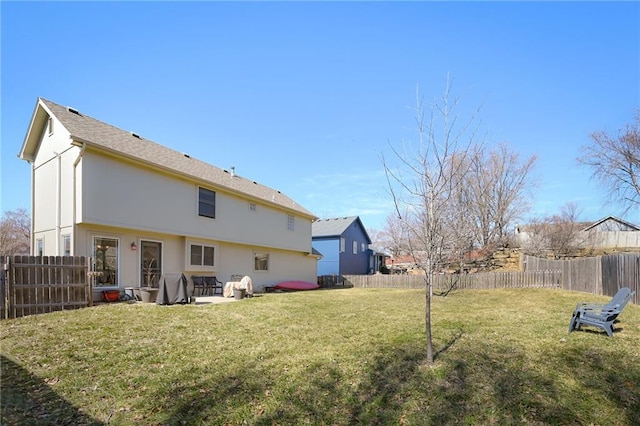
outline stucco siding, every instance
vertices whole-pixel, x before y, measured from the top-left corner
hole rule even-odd
[[[86,152],[82,162],[83,177],[82,210],[81,222],[101,224],[126,228],[138,228],[156,232],[282,248],[309,252],[311,248],[309,237],[311,233],[311,220],[295,215],[295,231],[287,230],[287,212],[237,196],[211,186],[202,186],[216,192],[216,219],[198,216],[198,183],[92,153]],[[256,209],[250,210],[250,202],[255,204]]]

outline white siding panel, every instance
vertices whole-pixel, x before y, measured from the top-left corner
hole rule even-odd
[[[290,280],[302,280],[316,283],[317,260],[313,257],[303,255],[302,253],[256,247],[250,247],[231,244],[223,244],[220,248],[218,269],[216,275],[221,281],[226,282],[230,280],[232,275],[247,275],[251,277],[255,291],[260,291],[266,286],[272,286],[280,282]],[[269,271],[254,271],[254,254],[256,250],[269,253]]]
[[[248,200],[212,187],[207,188],[216,191],[216,219],[198,216],[198,185],[193,182],[102,156],[86,152],[82,163],[83,175],[82,222],[130,228],[145,229],[151,231],[202,238],[303,251],[311,251],[311,220],[296,217],[295,231],[287,231],[287,212],[259,203],[255,211],[250,210]]]
[[[61,180],[60,184],[61,208],[61,212],[60,225],[63,227],[73,225],[73,203],[74,193],[73,170],[73,164],[76,160],[79,152],[79,148],[73,148],[62,154],[61,163],[61,171],[60,176]]]
[[[56,156],[56,153],[61,153],[71,147],[71,141],[69,132],[63,127],[61,123],[54,118],[54,134],[49,135],[46,124],[36,153],[34,164],[38,167]]]
[[[32,213],[34,222],[34,232],[46,231],[55,229],[56,223],[56,198],[57,190],[56,186],[57,178],[57,161],[50,161],[35,169],[34,203],[35,205]],[[50,254],[55,255],[55,252]]]
[[[217,244],[219,251],[215,271],[205,271],[187,270],[186,259],[186,238],[170,235],[107,227],[80,225],[76,234],[76,245],[81,251],[78,255],[91,255],[93,236],[103,236],[119,239],[120,246],[119,259],[120,287],[139,287],[140,241],[145,240],[161,241],[163,245],[163,273],[182,272],[189,279],[194,275],[215,275],[223,283],[231,280],[231,275],[246,275],[251,276],[256,293],[262,290],[265,286],[271,286],[286,280],[301,280],[316,282],[316,259],[296,252],[247,246],[209,241],[213,244]],[[253,255],[256,250],[269,252],[269,271],[253,271]],[[131,250],[131,242],[136,242],[138,250]],[[45,242],[45,249],[48,249],[49,238]]]

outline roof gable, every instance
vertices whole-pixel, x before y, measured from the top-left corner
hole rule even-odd
[[[19,157],[31,161],[36,150],[39,137],[43,129],[49,114],[55,116],[71,135],[72,139],[79,144],[140,163],[169,172],[178,174],[204,184],[208,184],[238,194],[289,210],[315,220],[315,215],[281,192],[212,165],[144,138],[134,133],[123,130],[88,116],[74,109],[62,106],[43,98],[39,98]]]
[[[613,216],[608,216],[592,224],[583,229],[583,231],[588,231],[592,230],[601,231],[640,231],[639,227],[635,225]]]
[[[372,243],[365,228],[358,216],[326,219],[321,219],[317,220],[312,223],[312,237],[337,237],[342,236],[347,229],[354,223],[359,227],[369,243]]]

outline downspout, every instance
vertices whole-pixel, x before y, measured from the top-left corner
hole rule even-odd
[[[72,255],[76,255],[77,251],[75,245],[76,237],[77,199],[77,167],[81,159],[86,148],[86,143],[82,141],[82,146],[78,155],[76,159],[73,164],[73,183],[72,218],[72,226],[71,241]]]
[[[30,160],[31,168],[31,216],[30,239],[30,252],[31,256],[36,255],[35,250],[34,230],[35,220],[35,160]]]
[[[61,238],[61,154],[54,152],[57,158],[57,165],[56,188],[56,239],[55,237],[56,245],[56,251],[55,249],[56,256],[60,256],[61,246],[62,245]]]

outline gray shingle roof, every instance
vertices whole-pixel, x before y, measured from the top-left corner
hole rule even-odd
[[[169,171],[236,193],[293,211],[315,219],[315,215],[281,192],[245,178],[239,176],[164,146],[108,124],[45,99],[40,98],[39,102],[45,106],[62,124],[70,133],[73,139],[99,149],[109,151],[145,164]]]
[[[348,217],[327,219],[323,219],[317,220],[312,223],[312,237],[330,237],[342,235],[347,228],[356,220],[358,220],[358,216],[352,216]]]

